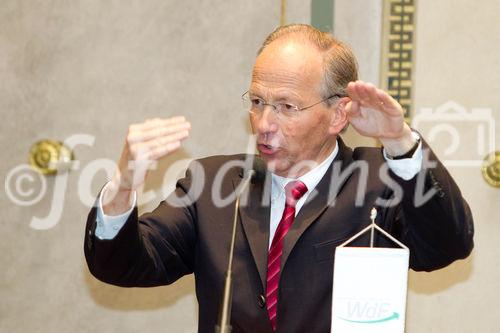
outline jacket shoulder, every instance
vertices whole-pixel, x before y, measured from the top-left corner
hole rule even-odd
[[[242,161],[253,158],[256,156],[254,155],[245,154],[241,153],[243,154],[220,155],[214,155],[196,159],[194,160],[201,164],[209,166],[210,165],[221,165],[230,161]]]
[[[259,158],[255,155],[249,154],[235,154],[231,155],[214,155],[193,160],[190,164],[188,168],[193,175],[202,172],[209,180],[221,172],[226,175],[238,175],[243,173],[243,170],[255,168],[258,163]]]
[[[358,147],[353,150],[353,160],[364,161],[368,161],[372,163],[381,163],[385,162],[385,161],[381,147]]]

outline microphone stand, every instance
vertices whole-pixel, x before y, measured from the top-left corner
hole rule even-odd
[[[230,333],[232,328],[230,324],[230,320],[232,300],[232,289],[233,285],[232,276],[232,269],[233,255],[235,243],[238,213],[241,195],[248,185],[255,174],[255,170],[250,170],[242,185],[241,190],[237,195],[235,205],[233,224],[230,248],[228,266],[226,273],[224,288],[223,293],[223,297],[219,314],[219,321],[215,328],[215,333]]]

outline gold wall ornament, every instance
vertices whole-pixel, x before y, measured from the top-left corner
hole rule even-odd
[[[35,143],[30,147],[29,158],[29,163],[35,170],[45,175],[53,175],[59,172],[69,170],[72,162],[74,159],[74,155],[72,151],[60,141],[51,140],[45,139],[46,140],[41,140]]]
[[[482,174],[486,182],[490,185],[494,187],[500,188],[500,151],[495,151],[486,156],[483,162],[482,169]]]

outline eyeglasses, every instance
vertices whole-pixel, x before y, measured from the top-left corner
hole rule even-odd
[[[284,118],[292,118],[298,116],[301,111],[311,108],[319,104],[327,101],[333,98],[339,98],[343,96],[336,94],[315,103],[305,107],[301,108],[293,104],[289,103],[281,103],[271,104],[267,102],[261,98],[254,96],[250,95],[249,90],[242,95],[242,99],[244,103],[245,107],[251,114],[258,115],[262,114],[266,106],[270,106],[277,116]]]

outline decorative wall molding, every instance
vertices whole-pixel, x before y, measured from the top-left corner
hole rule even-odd
[[[413,98],[413,82],[415,39],[415,26],[416,0],[383,0],[381,63],[381,81],[382,88],[389,92],[402,105],[405,110],[405,116],[408,120],[412,114]]]

